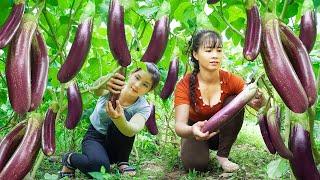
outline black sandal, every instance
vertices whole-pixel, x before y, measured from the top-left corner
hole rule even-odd
[[[65,153],[62,158],[62,162],[61,162],[63,166],[65,166],[70,169],[74,171],[75,171],[76,168],[72,167],[72,165],[68,162],[68,158],[70,161],[70,155],[71,157],[72,153]]]
[[[75,178],[75,172],[65,172],[59,171],[58,174],[58,179],[65,178],[63,177],[73,178],[71,179]]]
[[[135,168],[128,165],[130,164],[127,162],[121,162],[117,164],[119,170],[121,174],[124,174],[128,172],[135,172],[136,174]],[[119,169],[121,168],[119,167],[123,165],[124,165],[128,166],[124,168]]]
[[[71,178],[75,178],[75,169],[77,168],[72,167],[70,163],[69,164],[68,159],[70,159],[70,155],[71,157],[72,153],[65,153],[62,158],[61,162],[63,166],[65,166],[69,169],[73,171],[74,172],[67,172],[59,171],[58,174],[58,179],[60,179],[66,177]]]

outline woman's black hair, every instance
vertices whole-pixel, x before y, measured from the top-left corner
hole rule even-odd
[[[210,30],[200,30],[193,34],[193,35],[189,42],[188,53],[190,53],[190,58],[194,65],[194,68],[190,77],[190,82],[189,86],[190,92],[189,96],[191,101],[191,107],[197,112],[199,111],[197,106],[196,105],[196,94],[195,96],[196,88],[196,77],[198,72],[200,71],[199,66],[198,60],[193,56],[193,52],[198,52],[199,49],[202,45],[202,47],[211,48],[220,48],[223,46],[221,37],[217,32]]]
[[[152,76],[152,85],[150,91],[154,89],[159,83],[160,79],[160,72],[155,64],[150,62],[144,62],[145,65],[146,63],[147,70]],[[140,68],[138,68],[134,70],[133,73],[137,72],[138,71],[142,69]]]

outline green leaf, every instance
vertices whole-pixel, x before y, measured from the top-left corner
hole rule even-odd
[[[233,33],[232,39],[234,46],[237,46],[240,42],[242,38],[241,36],[235,33]]]
[[[104,180],[103,174],[100,172],[89,172],[90,175],[94,178],[100,180]]]
[[[149,8],[151,7],[145,7],[138,10],[137,11],[139,14],[144,16],[148,18],[149,18],[154,14],[159,11],[159,7],[156,6],[154,7]]]
[[[166,1],[164,1],[160,7],[160,8],[157,14],[156,19],[159,19],[163,16],[168,16],[170,14],[170,10],[171,6],[170,8],[170,3],[169,3]]]
[[[192,8],[193,4],[192,6],[192,3],[188,2],[184,2],[182,3],[181,3],[179,7],[175,10],[174,14],[174,18],[180,21],[184,21],[185,17],[184,18],[184,13],[188,8]]]
[[[136,1],[134,0],[120,0],[121,4],[122,5],[123,5],[125,10],[130,9],[136,6]]]
[[[205,13],[206,12],[200,12],[196,17],[196,22],[198,26],[198,28],[205,29],[214,29],[214,28],[211,23],[209,18],[208,17]]]
[[[230,23],[230,24],[238,30],[241,30],[244,26],[245,28],[245,19],[243,18],[239,18],[234,21]]]
[[[246,19],[246,15],[242,7],[240,7],[235,5],[230,7],[227,10],[227,11],[229,15],[228,21],[231,22],[232,22],[242,17],[242,18]]]
[[[288,171],[289,167],[287,160],[280,158],[282,159],[278,159],[273,161],[269,163],[267,167],[267,171],[268,177],[274,179],[278,179]]]
[[[85,7],[83,13],[80,18],[80,22],[82,22],[88,18],[92,18],[94,16],[95,12],[95,4],[93,2],[89,1]]]
[[[211,23],[218,31],[219,32],[223,32],[227,27],[227,26],[220,16],[215,13],[213,13],[209,15],[209,18]]]
[[[58,6],[59,5],[57,0],[50,0],[45,2],[53,6]]]
[[[299,5],[298,3],[294,3],[288,6],[285,14],[285,18],[290,18],[296,15],[297,15],[298,11]]]
[[[99,60],[100,59],[94,58],[90,58],[92,59],[88,59],[89,67],[88,67],[84,69],[87,74],[91,76],[89,77],[93,79],[98,79],[100,76],[100,72],[101,66]]]
[[[62,9],[68,9],[69,7],[69,6],[68,2],[71,1],[72,3],[72,0],[67,1],[65,0],[58,0],[58,6]]]
[[[60,83],[57,78],[58,69],[54,67],[49,67],[48,79],[49,83],[50,81],[53,87],[57,87],[61,84]]]
[[[54,180],[58,179],[58,175],[53,174],[45,173],[44,178],[46,180]]]
[[[68,24],[69,22],[69,16],[60,16],[59,20],[60,22],[60,24]]]
[[[181,5],[181,3],[189,1],[187,0],[168,0],[170,1],[171,11],[174,12],[175,12],[177,8]]]

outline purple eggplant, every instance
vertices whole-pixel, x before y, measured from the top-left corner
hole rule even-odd
[[[3,169],[0,174],[0,179],[3,180],[8,180],[6,179],[15,180],[19,180],[24,179],[24,178],[29,172],[32,168],[39,151],[41,143],[41,129],[43,121],[40,115],[32,115],[28,120],[28,124],[26,130],[26,132],[20,144],[12,156]]]
[[[127,45],[125,33],[124,22],[124,11],[123,7],[120,3],[119,0],[111,0],[110,2],[108,16],[108,22],[107,26],[108,30],[107,32],[108,40],[111,52],[113,56],[118,62],[122,67],[127,67],[131,62],[131,57],[130,52]]]
[[[0,29],[0,49],[4,48],[11,40],[18,29],[20,24],[22,20],[22,17],[24,13],[25,5],[25,0],[19,0],[21,1],[16,1],[10,14],[10,15],[4,24]]]
[[[26,128],[26,124],[25,122],[21,122],[14,127],[13,128],[0,142],[0,173],[4,167],[17,148],[22,140],[25,133]]]
[[[114,109],[116,109],[116,102],[119,98],[120,97],[120,93],[118,94],[116,94],[110,93],[110,100]],[[125,78],[126,76],[126,68],[122,67],[121,67],[117,73],[118,73],[124,76]]]
[[[267,148],[271,154],[275,154],[276,152],[276,151],[271,141],[269,132],[267,122],[267,118],[265,114],[260,114],[259,117],[259,125],[261,133],[262,136],[265,143],[267,147]]]
[[[175,58],[170,62],[169,69],[167,76],[166,81],[162,90],[160,96],[162,99],[166,99],[171,95],[174,90],[176,83],[178,79],[179,67],[179,62],[178,58]]]
[[[85,20],[78,26],[75,38],[73,43],[66,60],[62,66],[58,73],[58,79],[61,83],[65,83],[69,81],[74,78],[81,69],[85,61],[90,49],[92,36],[93,26],[93,20],[90,18],[88,18]]]
[[[65,122],[65,125],[67,129],[74,129],[77,125],[81,118],[83,107],[81,95],[76,82],[72,82],[69,86],[67,91],[68,107],[68,111],[67,118]]]
[[[211,132],[216,131],[220,128],[222,127],[229,122],[232,118],[234,116],[253,98],[256,93],[258,88],[256,82],[250,84],[240,93],[229,103],[220,110],[210,118],[201,130],[203,132],[207,132],[207,131]]]
[[[31,104],[29,112],[34,110],[39,106],[42,101],[43,96],[46,88],[47,82],[49,63],[49,59],[46,44],[43,37],[39,31],[36,31],[34,36],[33,39],[31,47]]]
[[[144,54],[142,58],[142,61],[147,62],[157,63],[162,57],[167,45],[169,33],[169,19],[167,16],[163,16],[163,17],[156,21],[152,35],[152,36],[147,49]]]
[[[312,67],[310,58],[307,51],[305,47],[298,37],[296,37],[294,33],[284,24],[280,22],[280,29],[281,39],[283,46],[296,73],[305,91],[308,98],[309,106],[310,107],[314,104],[317,98],[317,94],[315,78]]]
[[[156,122],[155,113],[155,107],[152,103],[151,108],[151,112],[149,117],[145,124],[145,127],[146,125],[148,131],[153,135],[157,135],[158,134],[158,130]]]
[[[57,113],[52,110],[54,109],[49,108],[47,111],[46,115],[42,128],[42,149],[43,153],[47,156],[52,156],[50,155],[54,154],[56,148],[55,137],[55,125],[56,117]]]
[[[247,19],[246,33],[245,38],[245,42],[243,51],[243,55],[246,59],[251,61],[255,60],[258,55],[260,50],[261,40],[262,27],[261,26],[261,19],[260,17],[258,8],[256,4],[252,5],[254,6],[249,7],[246,9]]]
[[[306,111],[308,107],[308,99],[303,87],[288,58],[282,45],[280,37],[278,20],[276,18],[273,14],[268,13],[263,21],[263,27],[261,49],[261,53],[266,74],[274,87],[287,107],[294,112],[298,113],[302,113]]]
[[[276,111],[279,111],[279,108],[273,107],[272,107],[268,110],[267,117],[267,123],[268,129],[270,136],[271,141],[275,149],[281,157],[282,157],[286,159],[291,159],[293,158],[293,154],[292,153],[285,145],[280,133],[280,124],[279,126],[280,113]]]
[[[6,75],[10,102],[15,112],[22,114],[26,113],[30,109],[31,101],[31,70],[30,55],[32,39],[34,33],[36,28],[37,24],[35,17],[29,14],[25,14],[21,24],[10,44],[10,47],[6,64]]]
[[[311,51],[315,43],[317,35],[317,27],[316,20],[317,22],[316,14],[314,10],[307,10],[303,16],[302,16],[300,24],[300,32],[299,37],[305,46],[309,54]]]
[[[316,165],[313,157],[309,132],[304,129],[300,124],[295,124],[290,133],[289,147],[293,154],[293,158],[289,161],[290,163],[291,168],[297,180],[319,180],[320,176]]]

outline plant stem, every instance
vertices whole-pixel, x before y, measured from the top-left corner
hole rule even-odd
[[[315,111],[311,108],[309,108],[308,110],[309,122],[308,120],[309,124],[309,130],[311,143],[313,155],[314,155],[316,164],[319,164],[320,162],[320,155],[316,147],[315,139],[314,134],[314,125],[315,115]]]
[[[268,6],[269,2],[267,2],[264,0],[260,0],[260,1],[262,5],[262,6],[266,7],[269,12],[273,11],[272,10],[269,6],[269,4]]]
[[[139,37],[138,38],[139,41],[142,37],[145,31],[147,24],[144,20],[143,23],[144,21],[144,27]]]
[[[111,75],[115,74],[115,73],[121,69],[121,66],[118,66],[115,70],[109,73],[110,75],[110,76],[102,80],[99,82],[98,82],[91,87],[90,87],[85,90],[81,91],[81,94],[88,92],[91,92],[100,88],[101,88],[101,86],[107,83],[107,82],[111,77]]]
[[[263,83],[266,88],[269,95],[270,96],[274,99],[275,99],[273,95],[272,91],[268,85],[266,83],[264,79],[265,78],[261,78],[261,79]]]
[[[229,28],[237,34],[243,39],[245,38],[244,35],[233,26],[230,24],[224,16],[223,11],[222,4],[223,6],[223,2],[224,1],[220,0],[220,4],[219,11],[215,6],[214,9],[219,12],[219,15],[227,25],[228,27],[229,25]]]
[[[272,12],[275,16],[277,12],[276,13],[277,0],[273,0],[272,8]]]
[[[61,49],[58,47],[60,47],[58,42],[57,39],[56,34],[55,36],[54,28],[49,19],[46,8],[42,11],[43,13],[43,14],[48,25],[52,35],[52,38],[55,43],[58,50]],[[58,53],[61,57],[61,58],[65,59],[65,55],[60,51],[58,51],[57,55]]]
[[[280,17],[281,21],[282,20],[287,8],[288,4],[288,0],[285,0],[284,3],[284,4]]]
[[[62,44],[60,48],[61,48],[61,49],[65,47],[65,45],[69,38],[70,34],[71,25],[72,21],[71,18],[72,20],[72,12],[75,1],[76,0],[73,0],[72,3],[71,8],[70,6],[69,18],[68,27],[66,33],[67,31],[67,33]],[[78,7],[79,9],[79,7],[81,3],[80,3]],[[60,49],[59,50],[60,52]]]
[[[136,161],[139,161],[139,154],[136,146],[136,142],[138,142],[138,133],[136,136],[136,139],[133,144],[133,148],[136,155]]]
[[[33,169],[31,173],[31,179],[35,179],[36,173],[40,166],[42,161],[43,161],[44,157],[44,153],[40,150],[38,155],[39,155]]]

